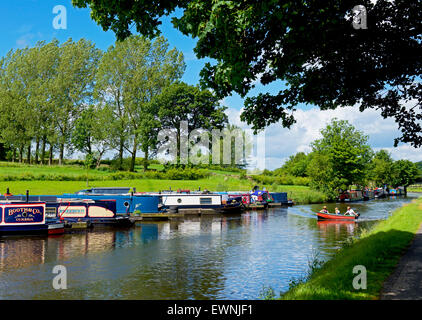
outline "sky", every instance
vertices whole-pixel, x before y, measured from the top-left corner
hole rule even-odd
[[[115,42],[114,33],[110,31],[106,32],[91,19],[89,9],[81,9],[72,7],[70,0],[21,0],[17,1],[0,1],[0,55],[4,56],[9,50],[14,49],[34,46],[39,40],[49,42],[56,37],[61,43],[70,38],[76,41],[83,37],[92,41],[96,46],[104,51]],[[394,159],[408,159],[412,161],[422,161],[422,149],[416,149],[405,143],[393,148],[393,139],[399,136],[398,128],[393,119],[383,119],[377,110],[368,110],[360,113],[357,108],[349,107],[325,111],[320,111],[317,107],[302,105],[295,113],[297,123],[289,129],[284,128],[279,124],[274,124],[265,129],[265,167],[270,170],[280,167],[289,156],[299,151],[310,152],[309,144],[314,140],[320,138],[320,130],[334,118],[347,120],[357,128],[369,136],[369,143],[374,150],[385,149],[389,151]],[[184,53],[186,70],[182,80],[189,84],[194,85],[198,84],[200,71],[207,59],[197,59],[193,50],[197,41],[182,34],[171,25],[170,18],[166,17],[162,19],[163,24],[160,28],[164,36],[168,39],[171,48],[175,47]],[[233,95],[222,100],[221,103],[226,106],[230,122],[242,128],[249,128],[246,124],[241,122],[239,117],[243,106],[243,100],[237,95]],[[66,29],[54,29],[53,22],[58,13],[53,13],[53,8],[58,5],[64,6],[66,10]],[[260,92],[276,92],[283,88],[283,84],[278,82],[265,87],[258,83],[249,95],[254,95]]]

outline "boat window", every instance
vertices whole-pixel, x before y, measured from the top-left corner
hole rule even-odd
[[[206,197],[208,198],[200,198],[200,204],[212,204],[212,198]]]

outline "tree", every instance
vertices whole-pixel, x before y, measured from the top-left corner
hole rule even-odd
[[[147,159],[149,148],[153,145],[155,130],[157,124],[152,116],[157,114],[155,110],[151,109],[151,102],[154,97],[160,94],[162,90],[175,81],[181,78],[185,69],[183,54],[175,49],[169,50],[169,44],[162,36],[152,41],[140,36],[131,36],[125,40],[116,42],[115,46],[111,46],[104,55],[99,67],[96,90],[98,98],[103,104],[107,104],[112,108],[114,119],[110,129],[116,132],[115,136],[118,141],[119,157],[122,162],[123,150],[129,152],[131,156],[130,170],[134,172],[136,155],[140,145]]]
[[[376,152],[372,160],[371,165],[371,179],[378,185],[382,186],[386,184],[390,184],[392,177],[392,172],[393,160],[390,155],[386,150],[381,150]]]
[[[408,160],[399,160],[395,161],[392,167],[392,179],[391,183],[393,187],[403,186],[405,194],[407,194],[407,187],[415,182],[418,176],[419,172],[417,166],[412,162]]]
[[[0,118],[0,131],[2,142],[15,151],[13,151],[14,156],[17,149],[19,154],[19,162],[23,161],[24,148],[30,144],[33,127],[31,106],[30,102],[31,96],[29,93],[30,81],[26,73],[25,65],[28,49],[18,49],[14,51],[12,49],[0,62],[1,67],[0,88],[0,111],[2,115]]]
[[[299,177],[304,177],[308,175],[307,170],[309,164],[312,158],[311,154],[307,155],[303,152],[298,152],[298,153],[289,157],[289,158],[283,166],[282,169],[286,171],[288,173],[294,176]]]
[[[120,40],[130,35],[133,23],[141,34],[152,37],[159,33],[160,16],[171,14],[177,7],[183,9],[183,15],[172,20],[175,27],[185,34],[198,39],[195,51],[198,58],[211,57],[215,63],[207,63],[201,72],[202,84],[212,89],[220,99],[236,92],[245,98],[258,80],[264,85],[279,81],[287,86],[275,94],[263,93],[246,99],[242,120],[247,121],[256,131],[281,120],[283,126],[289,127],[295,122],[294,112],[297,105],[303,103],[317,105],[323,110],[346,106],[354,106],[361,111],[370,108],[380,109],[382,116],[395,118],[402,135],[394,141],[396,146],[399,142],[408,142],[417,147],[422,146],[422,85],[420,79],[422,63],[422,44],[420,31],[422,26],[422,2],[418,0],[363,0],[359,2],[367,10],[367,29],[352,27],[353,9],[357,4],[355,0],[301,1],[246,0],[240,1],[212,0],[140,0],[136,1],[120,0],[72,0],[73,5],[80,7],[90,6],[92,18],[106,30],[112,29]]]
[[[72,144],[76,150],[85,153],[87,158],[94,160],[95,167],[99,167],[102,158],[106,151],[111,148],[111,133],[108,126],[108,122],[112,115],[112,111],[107,105],[103,107],[99,105],[91,105],[82,111],[80,117],[75,122],[75,126],[73,131],[71,140]]]
[[[307,173],[311,180],[311,186],[327,195],[329,199],[335,199],[338,195],[338,190],[343,188],[343,190],[347,189],[346,184],[347,182],[341,179],[341,177],[336,174],[332,161],[328,155],[323,153],[314,153],[312,159],[309,164],[307,168]]]
[[[54,104],[53,119],[55,124],[57,141],[59,149],[59,164],[62,164],[64,156],[65,146],[69,143],[76,119],[78,119],[82,111],[92,98],[92,93],[94,85],[94,79],[99,60],[101,56],[101,51],[94,46],[91,42],[84,39],[74,42],[70,39],[61,45],[59,50],[60,56],[57,67],[57,73],[52,82],[51,88],[53,91],[52,100]]]
[[[348,121],[333,119],[326,127],[325,129],[321,130],[322,138],[313,142],[311,145],[314,153],[312,161],[309,165],[311,169],[308,172],[314,186],[318,189],[327,191],[325,185],[329,185],[331,190],[346,189],[351,185],[364,185],[367,177],[367,171],[372,155],[371,149],[367,143],[368,137],[361,132],[356,130]]]
[[[220,106],[218,98],[208,90],[202,90],[196,86],[192,86],[182,82],[177,82],[162,90],[164,91],[153,100],[153,105],[158,112],[158,118],[162,129],[174,130],[176,138],[177,160],[179,164],[180,160],[181,140],[182,134],[187,135],[196,129],[203,129],[207,130],[214,129],[222,129],[228,122],[227,115],[224,113],[225,107]],[[182,132],[183,128],[180,123],[187,121],[187,132]]]

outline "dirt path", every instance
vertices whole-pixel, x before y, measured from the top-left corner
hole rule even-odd
[[[396,269],[391,276],[387,279],[380,297],[381,300],[422,300],[422,224],[415,236],[415,237],[408,251],[401,259]]]

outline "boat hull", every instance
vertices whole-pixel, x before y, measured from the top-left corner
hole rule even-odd
[[[0,235],[34,235],[47,234],[48,232],[48,226],[45,224],[41,224],[39,225],[14,225],[8,226],[4,225],[0,226]]]
[[[358,218],[357,216],[350,216],[331,214],[326,214],[317,212],[316,215],[317,213],[318,220],[341,220],[343,221],[354,220]]]

